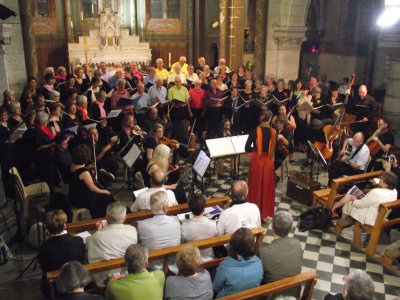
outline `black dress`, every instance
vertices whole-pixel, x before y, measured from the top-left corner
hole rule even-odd
[[[239,125],[241,133],[245,134],[249,133],[251,129],[253,129],[257,127],[259,122],[257,121],[258,117],[257,114],[257,110],[255,106],[254,101],[251,101],[239,108]],[[240,93],[240,100],[243,102],[238,105],[240,105],[244,103],[244,101],[248,101],[252,99],[256,99],[253,92],[249,93],[247,93],[244,91]]]
[[[83,207],[89,209],[92,218],[99,218],[104,217],[106,213],[106,209],[109,204],[114,201],[113,196],[94,192],[90,191],[84,182],[80,179],[80,175],[85,172],[89,172],[89,168],[83,167],[78,169],[71,173],[69,185],[69,196],[71,204],[75,207]]]
[[[14,166],[15,143],[9,143],[10,132],[10,128],[0,125],[0,163],[1,171],[3,179],[3,183],[5,191],[5,195],[8,197],[13,197],[13,190],[12,186],[10,182],[9,173],[9,169]]]

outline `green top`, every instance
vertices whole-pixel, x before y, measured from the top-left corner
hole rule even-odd
[[[158,300],[163,298],[163,291],[165,280],[165,276],[163,272],[159,270],[152,272],[146,270],[142,272],[137,274],[129,274],[120,280],[115,280],[109,283],[105,295],[105,299],[116,300],[138,300],[142,299],[151,300]]]
[[[175,99],[175,100],[179,100],[183,102],[185,102],[188,100],[189,96],[189,94],[187,88],[184,86],[180,86],[182,87],[178,89],[176,86],[172,86],[168,91],[168,99],[171,101]]]

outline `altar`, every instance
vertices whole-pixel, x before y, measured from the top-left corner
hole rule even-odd
[[[89,36],[79,36],[79,43],[68,43],[69,62],[71,66],[87,63],[92,67],[102,62],[109,64],[136,62],[142,65],[150,65],[151,61],[151,50],[148,42],[141,42],[139,36],[135,35],[129,35],[129,29],[121,28],[121,22],[119,14],[115,12],[109,7],[105,7],[99,14],[99,24],[98,28],[89,30]]]

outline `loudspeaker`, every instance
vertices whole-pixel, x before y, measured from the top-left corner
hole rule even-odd
[[[320,183],[307,177],[301,175],[297,173],[289,175],[287,186],[286,195],[291,198],[298,201],[302,202],[308,206],[312,206],[312,195],[313,191],[320,189],[321,185]]]

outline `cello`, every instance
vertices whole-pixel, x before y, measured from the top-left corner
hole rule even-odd
[[[318,148],[322,155],[325,159],[329,159],[332,157],[333,151],[333,142],[340,136],[341,132],[341,130],[337,129],[337,125],[340,124],[341,121],[344,115],[344,111],[339,117],[337,117],[333,125],[325,125],[323,129],[326,139],[326,143],[318,142],[319,141],[314,142],[314,145]]]

